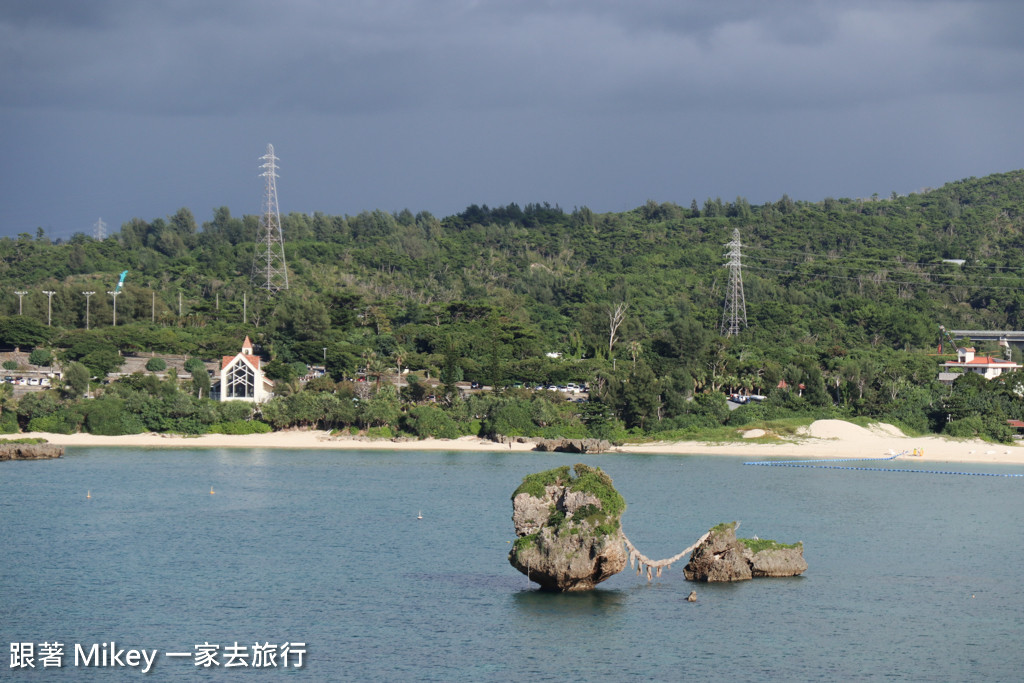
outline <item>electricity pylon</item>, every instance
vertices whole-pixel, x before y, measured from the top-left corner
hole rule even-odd
[[[261,177],[267,178],[252,271],[252,280],[255,286],[266,289],[270,294],[288,288],[288,279],[276,186],[277,168],[273,145],[267,144],[267,154],[259,158],[263,161]]]
[[[725,265],[729,270],[729,278],[720,331],[722,335],[727,337],[737,334],[747,326],[747,317],[742,279],[741,250],[742,249],[739,228],[733,230],[733,239],[725,245],[730,249],[726,255],[729,260]]]

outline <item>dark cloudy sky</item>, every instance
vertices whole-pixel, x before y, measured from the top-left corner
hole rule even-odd
[[[1024,168],[1024,4],[1017,0],[792,0],[173,0],[0,0],[0,235],[13,235],[42,226],[52,237],[90,231],[99,216],[114,228],[135,216],[151,220],[188,206],[202,223],[222,204],[236,215],[259,212],[263,188],[257,161],[271,142],[280,160],[280,210],[350,215],[378,208],[450,215],[472,204],[547,203],[623,211],[651,199],[689,205],[691,199],[746,197],[755,204],[788,195],[806,200],[908,192],[962,178]]]

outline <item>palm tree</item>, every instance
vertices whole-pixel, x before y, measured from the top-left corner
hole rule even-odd
[[[405,350],[401,346],[397,346],[392,353],[392,357],[396,364],[399,377],[402,375],[402,363],[406,360],[407,354]]]
[[[629,343],[631,358],[632,356],[633,365],[635,366],[637,358],[642,354],[642,344],[638,341],[634,340]]]
[[[366,359],[366,370],[367,374],[375,377],[376,381],[376,388],[379,390],[381,382],[381,378],[386,369],[384,360],[377,355],[375,351],[370,351]]]

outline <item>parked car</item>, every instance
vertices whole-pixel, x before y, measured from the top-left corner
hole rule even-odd
[[[28,378],[28,385],[31,386],[39,386],[40,382],[39,378],[31,377],[33,378]]]

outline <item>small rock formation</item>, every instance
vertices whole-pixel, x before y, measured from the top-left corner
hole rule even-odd
[[[684,568],[685,579],[693,581],[726,582],[751,579],[751,570],[743,554],[744,548],[735,537],[734,525],[723,525],[713,528],[707,539],[692,551],[690,560]]]
[[[687,600],[689,602],[696,602],[697,600],[697,594],[695,590],[688,595]]]
[[[513,493],[513,520],[518,538],[509,554],[509,562],[545,590],[556,591],[587,591],[625,568],[627,560],[621,528],[621,516],[625,509],[625,501],[613,487],[611,478],[600,470],[576,463],[574,478],[566,466],[527,476],[520,487]]]
[[[592,438],[574,439],[562,438],[560,439],[542,439],[537,442],[534,449],[538,451],[576,453],[580,454],[608,452],[612,447],[611,443],[605,440]]]
[[[60,458],[64,453],[64,447],[58,445],[42,443],[37,444],[33,443],[0,442],[0,461],[7,460],[26,460]]]
[[[791,546],[776,544],[776,547],[770,547],[754,552],[747,546],[744,550],[744,556],[750,565],[753,578],[766,577],[786,577],[799,575],[809,567],[803,557],[803,545],[799,543]]]
[[[689,562],[684,568],[684,576],[688,581],[729,582],[761,577],[782,577],[799,575],[808,568],[803,556],[803,543],[788,545],[769,540],[753,539],[736,539],[735,532],[737,522],[721,524],[711,529],[710,534],[693,552]]]

